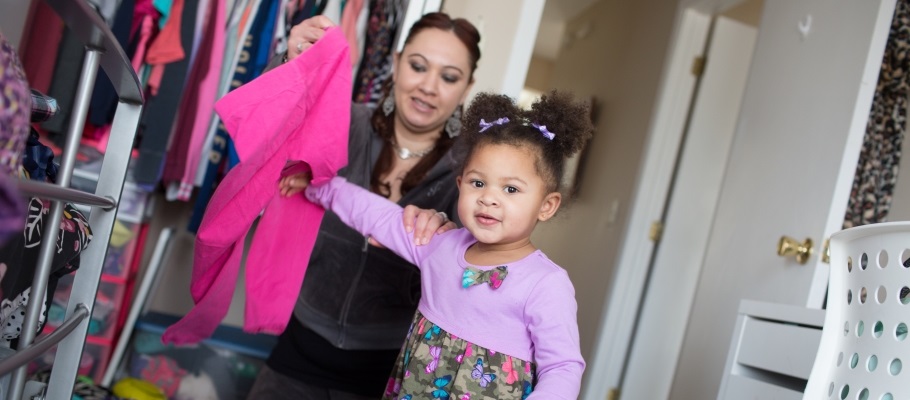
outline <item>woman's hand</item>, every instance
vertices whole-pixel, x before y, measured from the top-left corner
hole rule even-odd
[[[438,212],[432,209],[423,209],[413,205],[407,205],[403,211],[403,222],[407,232],[413,232],[414,244],[419,246],[428,244],[433,235],[442,233],[457,228],[454,222],[450,221],[444,212]],[[383,248],[385,247],[370,236],[368,240],[371,245]]]
[[[409,205],[404,208],[403,218],[406,231],[414,233],[414,243],[417,245],[424,245],[429,243],[433,235],[442,233],[458,227],[452,222],[451,222],[445,213],[430,209],[422,209],[413,205]]]
[[[287,197],[300,193],[307,187],[312,179],[312,175],[309,171],[300,173],[289,175],[282,178],[279,182],[279,191],[282,196]]]
[[[292,60],[304,52],[319,40],[325,34],[325,30],[330,27],[336,26],[336,24],[328,18],[322,15],[318,15],[305,20],[291,28],[288,38],[288,42],[287,61]]]

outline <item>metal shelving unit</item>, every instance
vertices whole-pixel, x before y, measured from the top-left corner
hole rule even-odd
[[[81,253],[81,264],[76,273],[64,324],[49,336],[35,342],[42,301],[31,301],[28,305],[18,348],[15,354],[0,361],[0,376],[12,371],[6,399],[70,399],[88,329],[88,317],[92,311],[126,175],[131,152],[143,106],[143,97],[139,80],[128,58],[105,22],[85,0],[44,0],[62,19],[66,25],[85,45],[85,54],[56,184],[22,181],[19,186],[22,192],[53,200],[41,247],[32,287],[33,299],[44,299],[60,223],[64,201],[92,206],[89,222],[93,232],[92,244]],[[115,88],[119,99],[96,190],[91,194],[69,188],[82,131],[99,67],[103,69]],[[27,363],[54,345],[58,346],[49,382],[46,388],[39,387],[39,393],[24,393]]]

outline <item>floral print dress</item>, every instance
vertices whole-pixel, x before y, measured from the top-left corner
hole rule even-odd
[[[479,346],[447,332],[417,311],[403,347],[399,355],[382,400],[450,399],[454,400],[523,399],[530,395],[534,385],[535,363],[520,359]]]

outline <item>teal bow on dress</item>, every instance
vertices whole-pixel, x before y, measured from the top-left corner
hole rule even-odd
[[[490,270],[480,270],[470,266],[464,269],[462,284],[463,288],[468,288],[468,287],[486,282],[494,289],[499,288],[508,273],[506,266],[500,266]]]

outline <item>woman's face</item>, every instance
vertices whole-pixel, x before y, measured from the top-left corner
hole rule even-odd
[[[458,106],[463,103],[471,86],[471,61],[469,51],[453,32],[432,28],[428,28],[416,34],[400,53],[396,54],[393,74],[396,111],[396,130],[403,129],[416,134],[439,132],[447,120]]]

